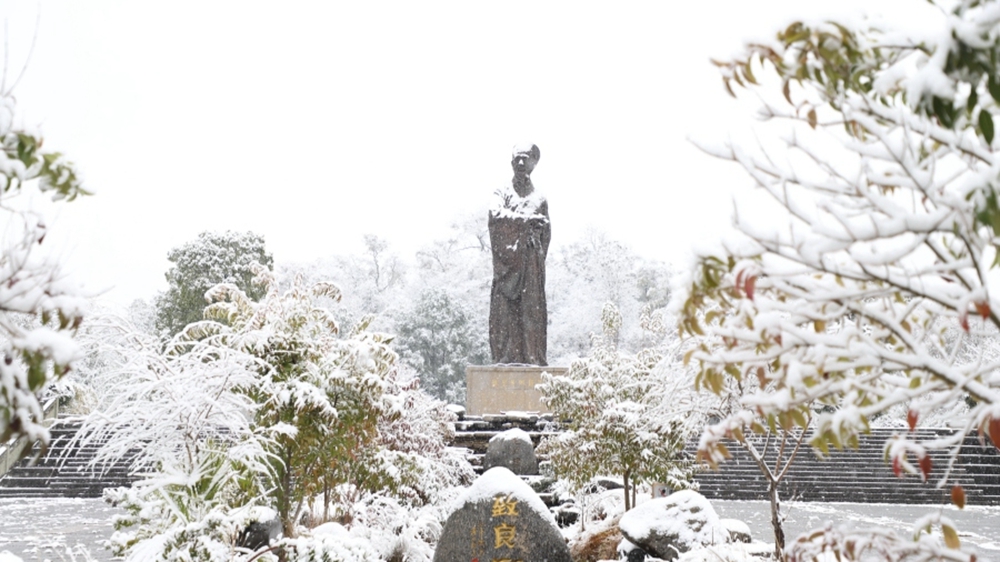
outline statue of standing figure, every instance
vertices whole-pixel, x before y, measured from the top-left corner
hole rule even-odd
[[[493,259],[493,275],[489,327],[491,354],[495,364],[525,364],[546,366],[547,328],[547,314],[545,288],[545,261],[551,236],[547,200],[535,191],[530,176],[541,155],[537,145],[515,145],[511,163],[515,174],[510,184],[496,191],[497,199],[490,211],[488,223]]]

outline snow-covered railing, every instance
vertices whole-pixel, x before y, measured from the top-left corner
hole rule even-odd
[[[12,439],[0,446],[0,478],[7,474],[12,467],[22,458],[22,454],[26,448],[32,445],[25,436],[21,436]],[[58,416],[60,399],[59,397],[55,397],[47,402],[43,407],[43,420],[53,420]]]

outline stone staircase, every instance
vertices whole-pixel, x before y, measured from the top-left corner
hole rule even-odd
[[[940,489],[935,486],[947,469],[948,457],[944,452],[931,453],[933,466],[926,484],[918,475],[906,474],[901,478],[895,476],[890,465],[884,458],[884,444],[898,429],[873,429],[870,435],[861,435],[858,450],[832,450],[828,458],[820,458],[804,445],[779,487],[780,498],[809,502],[827,502],[937,504],[950,502],[950,493],[952,485],[962,485],[969,505],[1000,505],[1000,453],[988,440],[983,445],[975,434],[967,436],[947,484]],[[734,442],[725,442],[733,457],[721,464],[718,471],[702,471],[696,477],[702,494],[711,499],[758,500],[767,498],[767,483],[758,466],[743,447]],[[933,438],[945,432],[937,430],[917,430],[918,438]],[[773,470],[775,459],[773,444],[766,458]],[[760,450],[763,442],[763,436],[753,436]],[[911,456],[910,460],[916,467],[916,461]],[[688,452],[695,452],[692,445]]]
[[[130,459],[126,459],[110,465],[89,466],[102,443],[93,443],[83,446],[67,447],[80,427],[79,423],[60,418],[50,429],[52,439],[48,450],[44,456],[35,460],[38,450],[37,446],[0,478],[0,498],[11,497],[101,497],[104,489],[130,485],[135,479],[129,472]]]
[[[895,476],[889,463],[884,460],[884,442],[901,429],[873,429],[870,435],[861,435],[858,450],[831,451],[829,458],[819,458],[809,447],[803,446],[779,487],[780,497],[784,500],[820,502],[938,504],[950,502],[951,486],[956,484],[964,487],[968,505],[1000,505],[1000,453],[988,440],[981,444],[977,435],[967,436],[947,485],[939,490],[935,486],[947,467],[947,453],[932,452],[933,467],[927,483],[915,475]],[[516,426],[528,432],[536,446],[545,436],[554,434],[558,429],[551,416],[518,413],[513,415],[466,416],[456,424],[456,435],[453,446],[466,448],[469,460],[479,473],[489,439],[502,431]],[[718,471],[703,470],[695,476],[702,494],[711,499],[767,500],[767,483],[758,466],[737,442],[724,442],[734,457],[721,464]],[[942,434],[944,430],[918,430],[918,438],[932,438]],[[772,445],[766,459],[774,467],[774,449]],[[763,437],[749,435],[757,441],[758,449],[762,449]],[[695,455],[696,443],[688,446],[688,454]]]
[[[450,446],[466,449],[466,457],[477,473],[482,473],[483,460],[488,446],[489,440],[497,434],[512,428],[519,428],[528,433],[536,448],[544,437],[555,434],[557,430],[551,414],[519,413],[506,414],[487,414],[480,416],[464,416],[455,423],[455,438]],[[544,460],[545,456],[539,456],[540,461]]]
[[[782,499],[812,502],[893,503],[948,503],[952,483],[962,485],[969,505],[1000,505],[1000,453],[990,442],[982,443],[976,435],[967,436],[947,486],[939,489],[934,486],[948,465],[945,453],[932,453],[933,467],[928,483],[913,474],[898,479],[883,458],[883,444],[897,429],[873,429],[871,434],[862,436],[858,450],[832,451],[829,458],[819,458],[808,448],[802,449],[779,488]],[[33,463],[34,451],[19,462],[5,475],[0,477],[0,497],[100,497],[105,488],[131,485],[135,478],[129,473],[129,459],[107,466],[93,467],[89,465],[102,443],[67,448],[80,425],[61,417],[51,428],[52,443],[45,456]],[[545,437],[556,433],[558,429],[551,416],[528,413],[511,413],[504,415],[465,416],[456,423],[456,434],[451,446],[465,449],[467,457],[477,472],[482,472],[482,462],[490,437],[515,426],[527,432],[536,446]],[[701,471],[696,477],[702,493],[710,499],[767,500],[767,484],[757,465],[743,448],[733,442],[725,443],[734,457],[721,464],[719,471]],[[919,430],[922,438],[938,436],[936,430]],[[773,448],[767,459],[774,466]],[[694,443],[687,449],[693,454]]]

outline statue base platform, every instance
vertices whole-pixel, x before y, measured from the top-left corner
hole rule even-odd
[[[569,370],[563,367],[500,364],[502,365],[467,366],[466,371],[467,384],[466,403],[466,413],[470,415],[497,414],[513,411],[536,412],[542,413],[549,410],[541,403],[541,393],[534,387],[541,382],[541,372],[548,372],[555,375],[563,375]]]

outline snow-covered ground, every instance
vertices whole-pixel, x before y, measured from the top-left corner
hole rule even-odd
[[[922,516],[937,509],[944,509],[946,514],[957,526],[963,547],[972,546],[978,560],[1000,561],[1000,506],[983,507],[967,506],[963,511],[951,506],[944,507],[924,505],[825,503],[799,502],[788,502],[783,505],[788,514],[784,527],[786,538],[789,542],[805,531],[822,527],[831,522],[836,525],[847,524],[858,527],[883,527],[909,535],[913,530],[913,522]],[[770,511],[768,501],[735,501],[711,500],[712,504],[721,517],[742,520],[749,525],[754,539],[773,543],[773,533],[770,523]]]
[[[23,499],[5,498],[0,500],[0,553],[7,551],[19,556],[26,562],[48,560],[55,562],[109,561],[113,559],[110,552],[102,547],[103,542],[109,538],[113,531],[110,518],[121,510],[111,507],[100,499],[52,498],[39,498]]]
[[[112,534],[110,519],[117,511],[98,499],[0,499],[0,552],[8,550],[28,561],[59,561],[80,562],[92,560],[109,561],[113,558],[100,545]],[[863,526],[879,526],[907,533],[912,532],[912,522],[937,507],[918,505],[822,503],[800,503],[787,503],[789,515],[785,527],[789,541],[805,530],[823,526],[828,521]],[[981,507],[969,506],[962,510],[946,506],[947,515],[958,525],[963,546],[972,546],[979,560],[1000,560],[1000,507]],[[768,502],[756,502],[712,500],[712,504],[721,517],[743,520],[750,526],[754,539],[768,542],[772,540]]]

